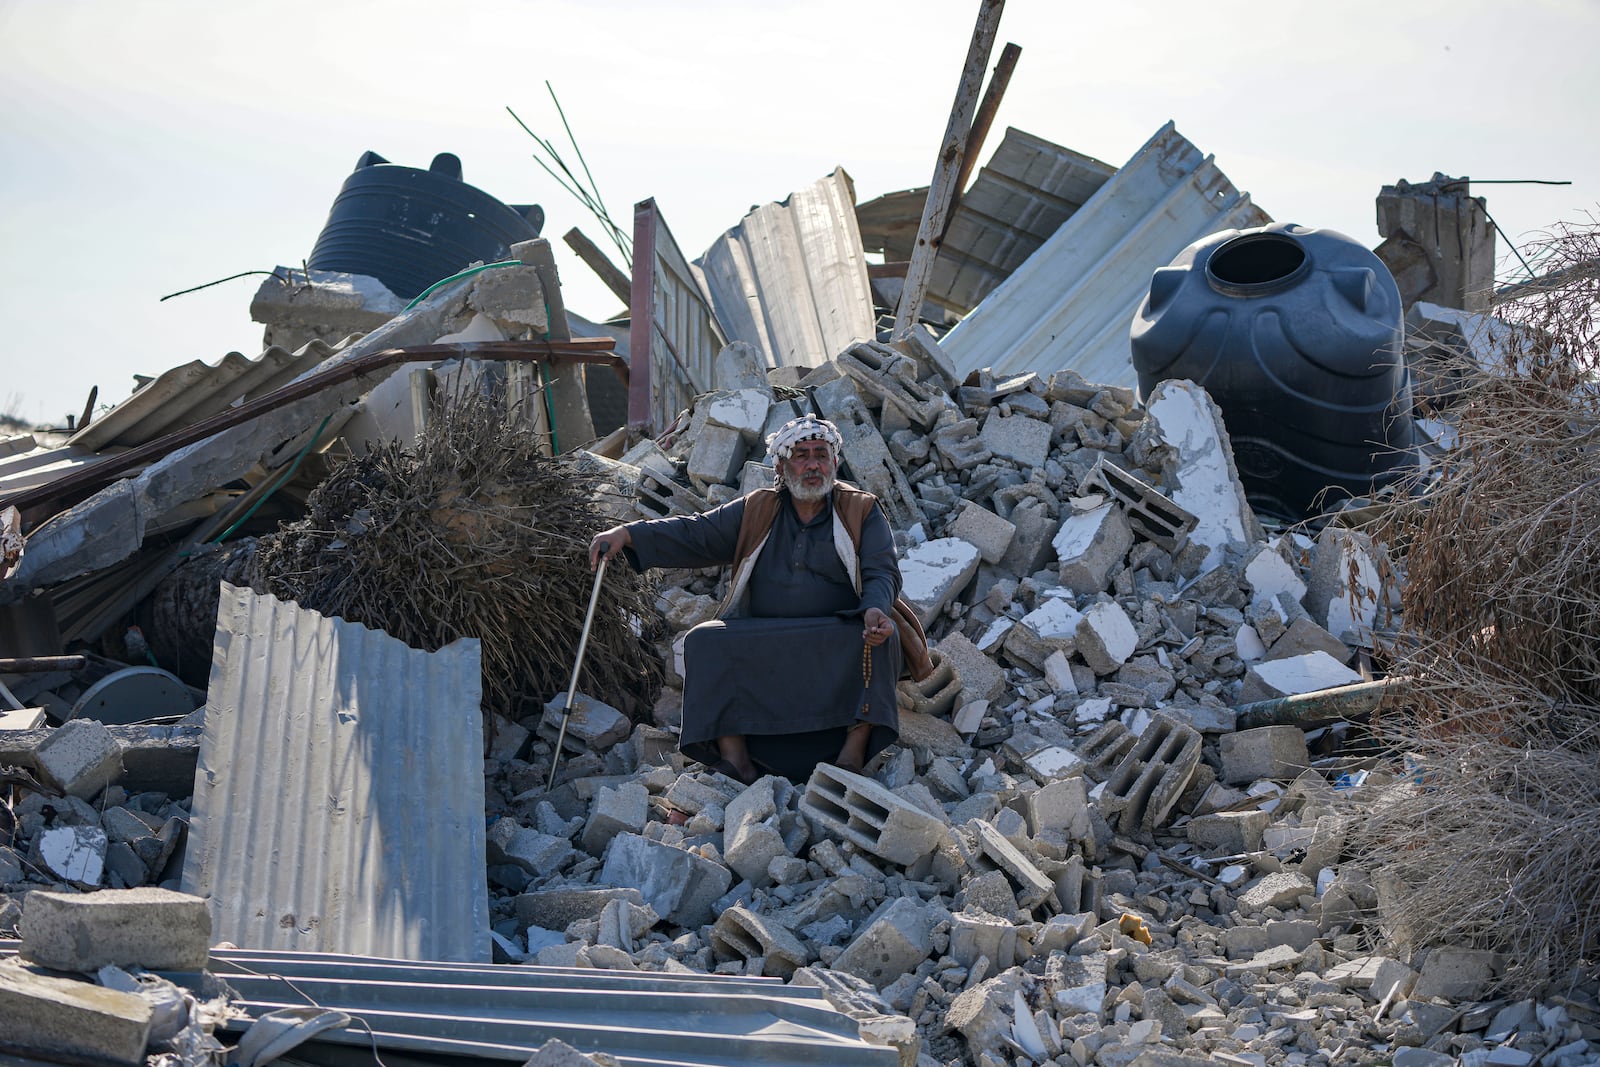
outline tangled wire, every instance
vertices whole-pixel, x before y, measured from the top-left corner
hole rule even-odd
[[[484,708],[520,720],[567,687],[592,587],[585,549],[592,534],[607,523],[591,502],[596,480],[567,459],[542,456],[539,437],[498,398],[473,393],[444,402],[411,450],[394,443],[339,466],[308,500],[308,516],[259,541],[253,585],[314,610],[384,630],[413,647],[432,651],[465,636],[481,640]],[[641,635],[655,618],[649,589],[625,568],[610,568],[599,597],[579,688],[638,719],[659,687],[661,665]]]

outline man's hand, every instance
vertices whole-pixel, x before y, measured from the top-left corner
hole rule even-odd
[[[869,648],[874,648],[882,644],[894,631],[894,624],[883,611],[875,607],[867,609],[864,615],[864,637],[865,645]]]
[[[592,571],[596,569],[601,559],[611,560],[619,554],[623,548],[631,544],[631,536],[625,525],[618,525],[595,536],[589,547],[589,560]]]

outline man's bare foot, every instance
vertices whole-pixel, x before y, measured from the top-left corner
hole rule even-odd
[[[854,773],[862,773],[866,760],[866,750],[871,728],[869,724],[858,724],[847,732],[846,739],[838,755],[833,762],[839,768]]]
[[[761,777],[760,771],[753,764],[748,762],[742,766],[724,757],[710,766],[710,770],[726,776],[747,786],[752,784]]]

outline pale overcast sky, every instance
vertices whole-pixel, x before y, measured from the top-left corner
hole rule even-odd
[[[621,308],[559,239],[574,224],[598,238],[599,226],[539,168],[507,105],[548,138],[561,133],[543,81],[554,83],[614,218],[630,232],[633,202],[653,195],[691,258],[755,204],[778,199],[843,164],[862,199],[928,182],[977,9],[977,0],[697,0],[424,3],[413,0],[0,0],[0,202],[0,411],[58,423],[98,384],[102,404],[126,398],[134,375],[260,347],[261,328],[247,314],[259,278],[246,278],[161,303],[160,295],[242,271],[298,264],[309,254],[337,191],[364,150],[424,169],[437,151],[460,155],[466,181],[507,202],[543,204],[571,308],[596,319]],[[1492,214],[1513,236],[1588,217],[1600,200],[1594,108],[1600,97],[1600,4],[1593,0],[1348,0],[1344,3],[1009,0],[995,50],[1012,40],[1024,49],[983,159],[1009,124],[1119,166],[1169,118],[1276,220],[1333,228],[1375,245],[1374,200],[1382,184],[1433,175],[1574,180],[1570,187],[1481,186]]]

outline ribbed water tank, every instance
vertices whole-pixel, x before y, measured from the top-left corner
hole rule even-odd
[[[1402,476],[1418,460],[1409,385],[1402,354],[1401,303],[1397,286],[1387,267],[1368,249],[1338,232],[1275,223],[1255,229],[1223,231],[1194,243],[1156,273],[1131,327],[1132,358],[1142,396],[1164,379],[1189,379],[1204,386],[1221,409],[1247,496],[1259,511],[1295,521],[1347,497],[1365,495]]]
[[[515,208],[462,181],[460,158],[447,152],[436,155],[428,170],[399,166],[370,151],[363,154],[338,194],[307,262],[310,268],[378,277],[393,293],[408,300],[476,261],[493,262],[509,258],[511,245],[538,237],[543,221],[543,209],[536,205]]]

